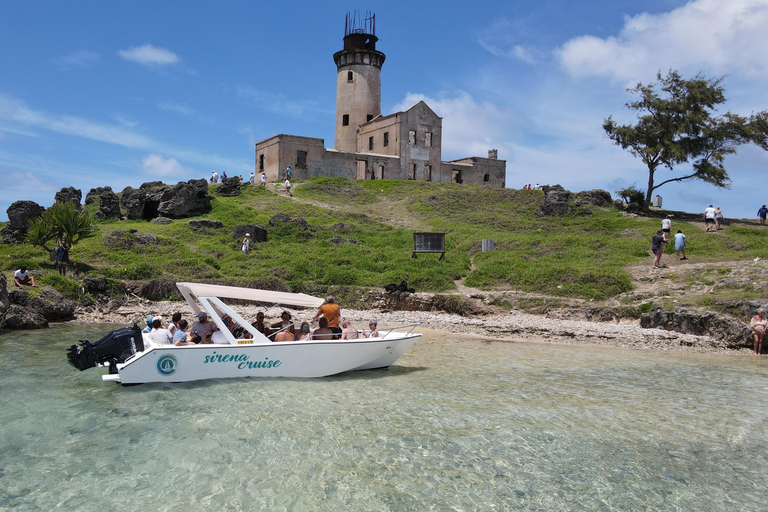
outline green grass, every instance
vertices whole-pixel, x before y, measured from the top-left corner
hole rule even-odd
[[[454,280],[465,278],[465,285],[485,290],[511,289],[565,298],[606,299],[633,289],[627,266],[650,263],[650,239],[658,227],[658,219],[623,217],[614,210],[591,207],[592,215],[537,218],[534,213],[543,200],[543,192],[500,189],[471,185],[437,184],[415,181],[359,181],[343,179],[316,178],[294,183],[295,200],[261,187],[243,187],[241,196],[229,198],[217,196],[212,185],[212,212],[202,217],[223,222],[223,229],[198,232],[188,228],[188,219],[179,219],[166,226],[142,221],[104,221],[97,223],[103,235],[83,241],[71,250],[73,283],[87,276],[104,276],[118,280],[155,279],[202,281],[299,291],[314,290],[377,288],[404,280],[419,291],[445,292],[455,289]],[[759,228],[733,226],[714,236],[678,220],[674,226],[686,233],[698,260],[741,259],[765,255],[764,232]],[[0,245],[0,260],[6,273],[24,264],[32,269],[53,269],[47,254],[28,245]],[[444,262],[434,253],[412,258],[413,230],[399,226],[428,226],[431,230],[446,233],[446,253]],[[103,239],[116,230],[134,229],[157,237],[161,244],[124,249],[107,246]],[[268,242],[254,244],[251,255],[242,255],[232,229],[241,224],[259,224],[268,229]],[[306,220],[308,229],[293,223],[269,227],[269,219],[279,213]],[[481,240],[494,239],[496,251],[481,252]],[[329,241],[336,235],[359,243],[334,244]],[[341,222],[348,228],[341,233],[331,228]],[[68,283],[55,283],[69,290]]]

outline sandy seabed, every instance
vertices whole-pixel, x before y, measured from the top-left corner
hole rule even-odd
[[[639,321],[601,322],[557,319],[514,311],[506,313],[467,317],[441,312],[358,310],[342,308],[342,317],[360,329],[367,327],[368,320],[377,319],[380,332],[397,325],[416,324],[415,331],[426,330],[471,336],[476,339],[518,342],[588,344],[642,349],[675,350],[737,354],[751,354],[752,350],[727,348],[724,342],[705,337],[658,329],[640,328]],[[185,320],[194,320],[194,314],[187,302],[154,302],[143,300],[138,300],[113,311],[77,309],[76,321],[89,322],[145,325],[147,316],[162,316],[164,325],[168,323],[173,313],[180,312]],[[268,322],[277,322],[283,309],[291,313],[296,325],[312,319],[316,311],[312,309],[299,309],[232,305],[233,309],[244,318],[253,321],[258,311],[264,311]]]

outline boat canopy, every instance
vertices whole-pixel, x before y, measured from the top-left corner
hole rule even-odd
[[[203,297],[212,297],[238,299],[267,303],[306,307],[319,307],[324,303],[324,299],[304,294],[272,291],[219,285],[195,283],[177,283],[176,285],[184,297],[189,301],[190,297],[190,292],[198,298]]]

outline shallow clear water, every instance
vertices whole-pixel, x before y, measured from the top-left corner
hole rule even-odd
[[[763,482],[768,469],[765,427],[768,416],[768,358],[636,351],[595,347],[470,341],[428,334],[392,368],[321,379],[229,380],[127,387],[100,381],[101,369],[79,372],[66,364],[65,348],[81,337],[94,340],[110,330],[109,326],[66,325],[43,331],[0,334],[0,509],[35,510],[459,510],[755,510],[768,508]]]

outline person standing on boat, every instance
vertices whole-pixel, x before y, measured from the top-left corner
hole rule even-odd
[[[321,316],[328,320],[328,326],[334,334],[342,334],[339,324],[341,314],[340,307],[335,303],[335,299],[331,294],[326,298],[326,303],[319,307],[317,314],[312,319],[313,324]],[[339,339],[337,335],[335,339]]]

